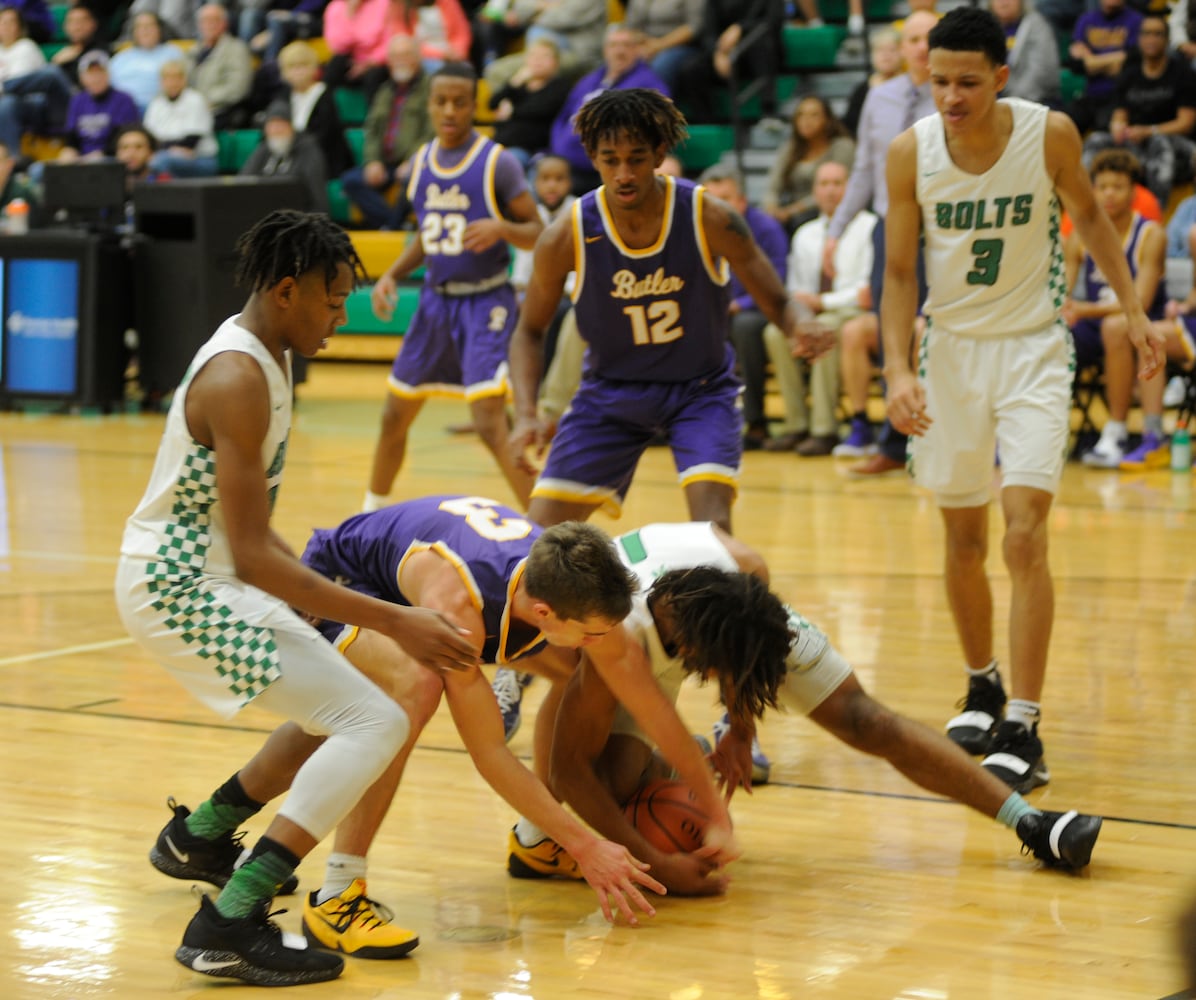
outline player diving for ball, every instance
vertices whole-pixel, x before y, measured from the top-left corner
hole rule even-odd
[[[768,588],[768,570],[759,554],[712,523],[654,524],[615,538],[621,556],[645,589],[622,626],[637,640],[663,690],[674,701],[687,673],[716,682],[733,724],[710,758],[731,792],[749,785],[755,720],[780,703],[804,714],[852,748],[883,758],[919,786],[972,807],[1013,829],[1029,851],[1048,866],[1077,870],[1087,864],[1102,824],[1101,817],[1037,810],[943,735],[889,709],[866,693],[851,667],[823,633],[782,602]],[[656,868],[666,857],[635,829],[619,807],[645,782],[664,775],[649,738],[635,723],[593,665],[584,659],[569,681],[559,707],[550,757],[549,788],[597,831]],[[515,828],[528,843],[543,835],[525,818]],[[512,854],[512,873],[527,876],[526,859]],[[713,892],[725,886],[725,877],[718,872],[709,879]],[[560,863],[556,871],[539,874],[569,874]]]
[[[666,858],[650,875],[624,849],[597,838],[570,816],[506,747],[500,713],[486,677],[476,667],[440,673],[417,662],[386,635],[329,621],[315,622],[322,635],[406,710],[411,732],[392,763],[338,828],[322,889],[306,896],[303,917],[304,934],[318,945],[362,957],[399,958],[417,945],[417,935],[390,922],[389,914],[366,895],[366,854],[389,806],[414,742],[444,694],[463,740],[479,772],[516,810],[536,810],[544,844],[531,846],[544,866],[560,855],[574,877],[585,877],[598,893],[607,917],[615,906],[634,923],[633,907],[654,912],[638,888],[700,891],[707,873],[738,856],[727,812],[704,757],[655,681],[635,635],[622,627],[637,584],[600,528],[574,522],[543,529],[496,501],[476,497],[440,496],[411,501],[352,517],[334,529],[315,532],[302,558],[310,568],[357,591],[399,605],[433,609],[474,638],[480,661],[534,669],[558,681],[549,697],[554,705],[582,650],[585,660],[649,732],[713,818],[703,853]],[[161,833],[150,860],[169,876],[224,884],[240,854],[235,830],[271,798],[285,790],[298,767],[322,742],[294,724],[277,729],[256,756],[192,814],[181,805]],[[541,760],[546,760],[551,729],[544,728]]]

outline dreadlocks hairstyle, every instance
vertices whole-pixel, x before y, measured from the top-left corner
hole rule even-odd
[[[595,616],[613,622],[620,622],[630,613],[633,596],[638,588],[638,580],[621,562],[612,540],[601,529],[583,522],[564,522],[546,529],[532,545],[525,564],[524,581],[528,595],[547,604],[558,617],[575,622]]]
[[[929,33],[928,44],[930,49],[942,49],[959,52],[982,52],[994,66],[1006,65],[1007,59],[1007,45],[1003,29],[995,16],[985,9],[969,6],[955,8],[945,15]]]
[[[271,288],[287,277],[297,278],[313,269],[322,268],[327,286],[335,279],[339,265],[347,264],[353,272],[356,285],[366,280],[365,269],[346,232],[325,214],[283,209],[271,212],[240,237],[236,247],[238,258],[235,280],[239,286],[247,286],[254,292]]]
[[[655,580],[647,596],[649,607],[653,609],[665,602],[674,628],[676,642],[683,654],[686,671],[717,676],[722,684],[725,699],[728,686],[733,694],[727,707],[739,718],[760,718],[768,707],[776,708],[778,691],[785,677],[792,636],[788,613],[782,603],[757,576],[741,572],[729,572],[713,567],[703,566],[667,571]]]
[[[594,157],[602,140],[615,140],[622,134],[632,141],[640,141],[654,149],[664,147],[668,152],[684,141],[688,134],[684,117],[672,101],[655,90],[643,88],[607,90],[587,101],[574,117],[574,128],[587,154]]]

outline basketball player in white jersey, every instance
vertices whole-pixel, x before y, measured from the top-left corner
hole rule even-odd
[[[969,7],[950,11],[929,34],[931,83],[938,114],[922,119],[895,140],[888,157],[889,233],[882,310],[889,415],[897,428],[910,434],[914,479],[934,493],[946,527],[946,587],[970,679],[963,713],[948,723],[948,736],[973,753],[986,754],[982,766],[1022,793],[1050,780],[1037,727],[1054,609],[1053,585],[1047,559],[1047,520],[1068,447],[1073,347],[1059,314],[1066,290],[1059,232],[1060,211],[1065,209],[1126,314],[1129,338],[1141,357],[1140,377],[1151,378],[1164,366],[1163,339],[1149,321],[1135,291],[1118,236],[1096,202],[1080,159],[1081,140],[1069,118],[1027,101],[996,98],[1008,80],[1004,32],[989,12]],[[992,597],[985,569],[994,449],[998,446],[1001,468],[1000,500],[1006,527],[1002,550],[1012,585],[1009,629],[1011,688],[1007,700],[993,656]],[[913,260],[923,237],[929,294],[923,310],[929,319],[914,373],[909,358],[917,299]]]
[[[911,781],[932,792],[955,799],[1012,828],[1026,848],[1049,867],[1077,869],[1087,864],[1103,823],[1099,816],[1038,811],[944,736],[889,709],[866,693],[853,669],[823,633],[768,590],[768,569],[760,555],[710,522],[652,524],[615,538],[620,555],[648,592],[636,601],[622,627],[641,645],[664,694],[675,699],[685,675],[696,674],[717,684],[731,719],[731,728],[710,758],[731,789],[747,783],[755,719],[780,704],[809,718],[854,749],[884,758]],[[722,871],[712,871],[705,883],[675,881],[669,860],[633,828],[619,808],[643,782],[665,775],[648,739],[590,664],[583,661],[568,683],[558,711],[550,761],[552,789],[597,831],[648,862],[654,874],[677,894],[720,892],[728,882]],[[515,841],[510,871],[529,877]],[[523,837],[539,836],[521,819]]]

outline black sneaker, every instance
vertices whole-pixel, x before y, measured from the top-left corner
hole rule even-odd
[[[1017,825],[1017,833],[1023,844],[1023,853],[1031,853],[1049,867],[1077,870],[1088,864],[1103,821],[1101,817],[1079,814],[1073,810],[1065,813],[1046,812],[1024,816]]]
[[[207,895],[201,897],[200,908],[188,926],[175,956],[178,962],[191,970],[214,977],[236,979],[259,986],[291,986],[327,981],[340,976],[344,966],[343,958],[330,952],[310,947],[301,936],[286,934],[269,919],[268,901],[264,901],[247,917],[233,920],[221,916]]]
[[[998,678],[995,684],[985,677],[971,677],[968,692],[964,699],[956,705],[964,711],[947,722],[946,733],[949,738],[967,752],[978,755],[988,753],[997,726],[1002,718],[1006,702],[1006,694]]]
[[[179,804],[172,798],[168,798],[167,804],[174,814],[172,819],[161,831],[149,856],[152,865],[164,874],[182,880],[201,881],[223,888],[236,868],[248,858],[249,851],[243,845],[244,832],[227,833],[213,840],[196,837],[188,831],[185,821],[190,812],[188,808]],[[280,889],[278,895],[294,894],[298,886],[298,878],[292,874]]]
[[[1037,724],[1030,731],[1018,722],[1007,720],[1000,724],[992,741],[990,752],[981,762],[982,767],[1000,779],[1013,790],[1023,794],[1049,782],[1050,775],[1044,759],[1043,745],[1037,734]]]

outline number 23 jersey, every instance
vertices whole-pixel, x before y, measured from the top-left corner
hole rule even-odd
[[[1013,124],[1008,143],[1000,158],[983,174],[967,173],[956,166],[948,152],[942,116],[936,113],[914,124],[917,145],[916,192],[922,213],[928,293],[925,311],[935,326],[955,334],[977,337],[1001,337],[1041,330],[1056,322],[1066,293],[1060,233],[1060,204],[1045,164],[1045,139],[1048,108],[1021,99],[1005,99],[997,103],[1012,110]]]
[[[586,372],[615,381],[683,382],[724,371],[729,363],[728,266],[723,259],[714,260],[706,243],[702,222],[705,189],[690,182],[667,177],[665,182],[665,203],[659,236],[649,248],[633,249],[623,242],[612,218],[604,186],[586,194],[573,203],[573,222],[576,280],[573,296],[579,332],[587,343]]]

